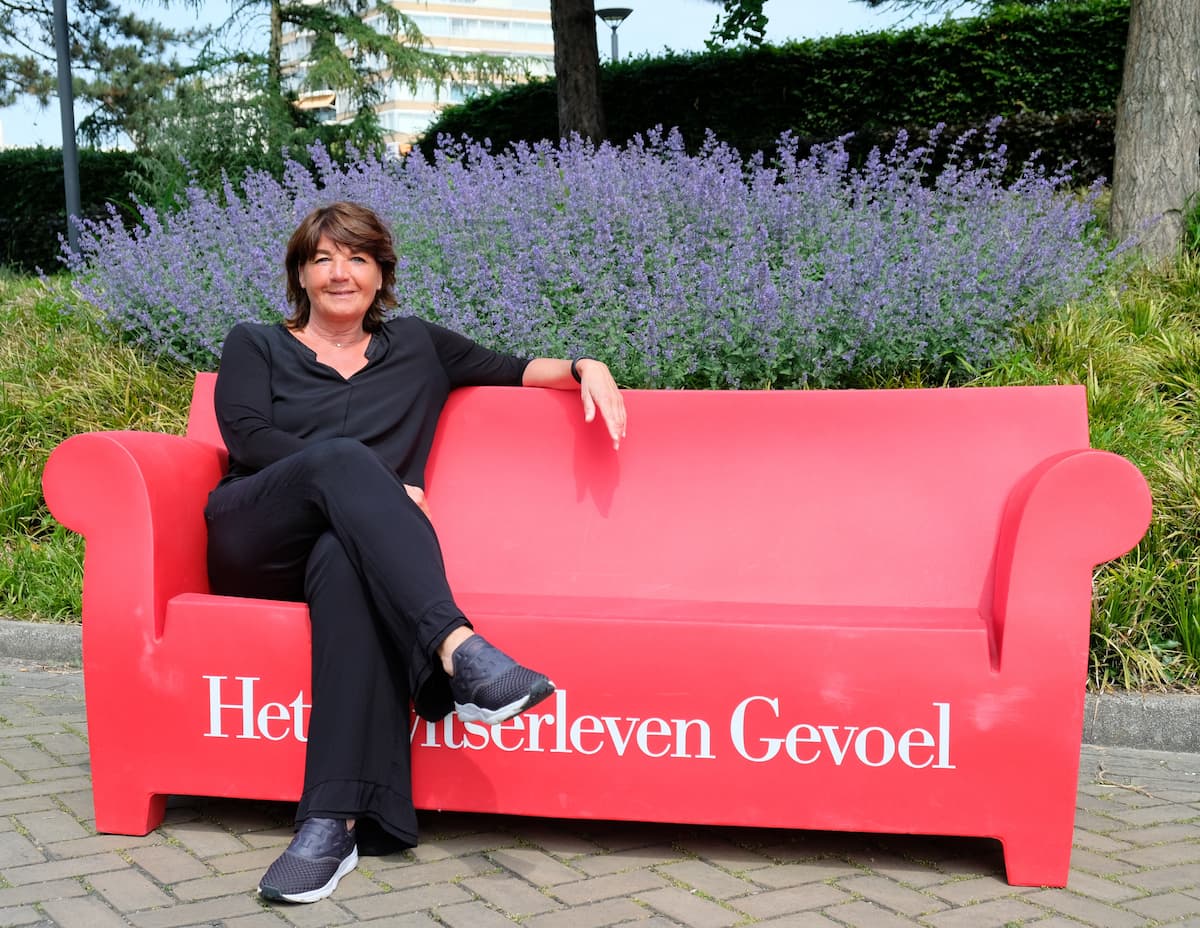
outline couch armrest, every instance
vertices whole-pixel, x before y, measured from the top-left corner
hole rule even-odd
[[[215,447],[179,436],[150,432],[116,431],[79,434],[60,444],[49,457],[42,480],[45,499],[52,514],[68,528],[86,536],[83,594],[84,649],[100,635],[121,647],[128,661],[162,635],[166,602],[183,592],[207,592],[205,501],[227,466],[224,453]]]
[[[993,658],[1002,672],[1021,664],[1035,674],[1065,672],[1081,689],[1085,673],[1092,600],[1093,568],[1132,549],[1144,535],[1151,517],[1151,496],[1143,475],[1130,461],[1112,453],[1089,449],[1054,455],[1035,468],[1015,487],[1006,504],[998,538],[993,608]]]

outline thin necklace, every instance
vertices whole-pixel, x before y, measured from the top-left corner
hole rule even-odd
[[[349,345],[356,344],[361,341],[361,337],[357,338],[354,342],[335,342],[324,336],[319,333],[313,332],[314,335],[332,345],[336,348],[340,349]]]

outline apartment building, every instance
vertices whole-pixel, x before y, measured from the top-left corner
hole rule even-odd
[[[553,42],[549,0],[392,0],[391,6],[414,20],[431,50],[450,55],[492,54],[522,59],[530,74],[548,76],[553,73]],[[382,100],[376,107],[388,146],[394,151],[405,151],[445,105],[461,102],[480,90],[467,76],[436,87],[430,82],[419,82],[415,94],[405,82],[389,81],[382,87]],[[319,111],[323,119],[348,119],[353,113],[343,94],[330,90],[305,92],[299,105]],[[284,33],[282,54],[285,73],[305,58],[311,46],[311,37],[294,31]],[[366,21],[382,26],[382,17],[368,15]]]

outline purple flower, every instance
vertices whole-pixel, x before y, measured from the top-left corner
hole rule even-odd
[[[688,155],[678,133],[656,129],[619,148],[585,142],[521,144],[499,155],[470,140],[444,140],[432,160],[361,157],[341,165],[314,148],[315,176],[293,161],[281,182],[257,173],[214,194],[190,187],[184,208],[166,215],[141,207],[141,224],[128,229],[117,216],[83,226],[78,253],[67,253],[80,303],[98,306],[114,329],[148,349],[203,368],[215,364],[224,333],[239,319],[274,320],[287,313],[281,257],[292,228],[314,206],[340,198],[365,202],[389,221],[397,242],[399,311],[439,321],[486,344],[527,355],[595,355],[606,359],[622,383],[667,387],[839,386],[914,367],[949,375],[991,364],[1012,347],[1016,329],[1093,286],[1116,252],[1094,229],[1091,196],[1072,196],[1063,177],[1027,167],[1006,186],[1004,150],[989,142],[973,161],[953,142],[949,161],[934,174],[929,167],[938,132],[915,148],[902,137],[890,153],[876,152],[856,169],[840,141],[799,157],[795,140],[784,135],[776,164],[747,161],[711,136],[698,154]]]

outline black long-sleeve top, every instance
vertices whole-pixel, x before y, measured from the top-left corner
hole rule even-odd
[[[237,324],[226,337],[215,389],[215,408],[219,427],[231,458],[227,481],[251,474],[314,441],[338,437],[355,438],[376,451],[408,484],[424,487],[424,472],[439,414],[452,388],[473,385],[519,385],[528,360],[490,350],[459,334],[411,316],[389,320],[372,336],[366,351],[367,365],[349,378],[317,360],[316,353],[290,333],[283,324]]]

